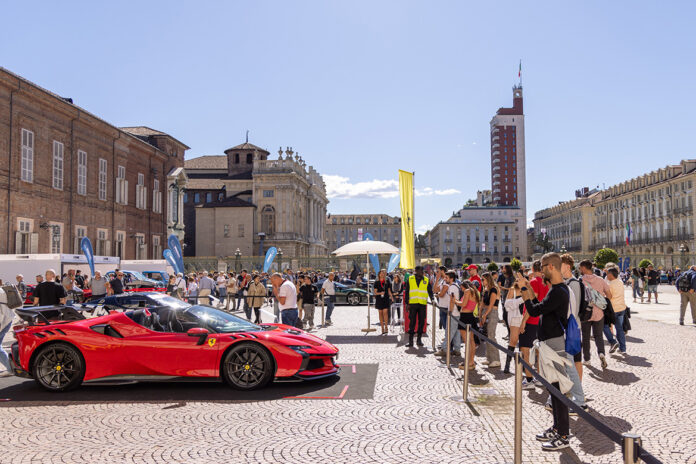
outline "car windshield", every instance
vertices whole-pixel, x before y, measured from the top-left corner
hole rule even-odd
[[[148,280],[148,279],[145,275],[138,271],[126,271],[128,272],[137,280]]]
[[[164,306],[168,306],[174,308],[179,308],[183,309],[187,308],[191,306],[190,304],[178,299],[162,293],[153,293],[148,295],[149,297],[160,305]]]
[[[198,305],[194,305],[184,311],[193,315],[205,326],[217,333],[231,333],[236,332],[259,331],[263,330],[261,327],[248,321],[208,306]]]

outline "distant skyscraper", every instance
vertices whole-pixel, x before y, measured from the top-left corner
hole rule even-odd
[[[490,122],[491,134],[492,199],[494,203],[503,206],[519,206],[522,211],[526,213],[525,150],[523,101],[522,86],[514,86],[513,91],[513,108],[500,108]]]

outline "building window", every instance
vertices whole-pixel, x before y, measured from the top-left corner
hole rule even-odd
[[[73,253],[77,254],[81,253],[81,242],[82,238],[86,237],[87,233],[87,229],[85,226],[81,226],[77,225],[79,226],[75,226],[75,231],[74,246]]]
[[[213,193],[209,192],[207,193],[206,194],[206,203],[208,203],[212,202],[212,194]]]
[[[106,184],[107,186],[107,160],[100,157],[99,162],[98,185],[98,196],[99,200],[106,201],[107,197]]]
[[[229,236],[230,230],[230,226],[229,224],[225,224],[223,230],[223,234],[225,238],[228,238]]]
[[[249,152],[246,156],[246,160],[247,164],[252,164],[253,160],[253,155],[250,153]]]
[[[53,140],[53,188],[59,190],[63,190],[63,181],[64,159],[64,147],[63,143]]]
[[[49,230],[51,234],[51,253],[56,254],[60,254],[62,251],[62,233],[63,225],[56,223],[49,223]]]
[[[244,224],[239,224],[238,227],[238,237],[243,238],[245,233],[244,228]]]
[[[200,195],[199,193],[195,193],[194,196],[194,203],[196,203],[196,204],[200,202]]]
[[[266,198],[270,198],[274,197],[274,191],[272,190],[264,190],[263,193],[263,197]]]
[[[97,229],[96,255],[101,256],[108,256],[110,252],[110,244],[107,239],[108,237],[108,233],[106,229]]]
[[[126,171],[124,166],[118,166],[117,170],[116,185],[116,203],[125,205],[128,204],[128,182],[126,179]]]
[[[147,246],[145,242],[145,238],[143,234],[136,234],[135,236],[136,258],[134,259],[138,260],[145,259],[147,255]]]
[[[152,235],[152,249],[153,259],[161,259],[162,257],[162,251],[160,239],[160,236],[156,235]]]
[[[178,193],[173,187],[170,191],[170,200],[169,198],[170,206],[169,210],[170,212],[169,222],[175,224],[179,224],[179,198]]]
[[[147,193],[145,183],[144,174],[138,172],[138,179],[136,187],[136,207],[140,209],[147,209]]]
[[[114,254],[121,259],[125,258],[124,252],[125,248],[125,231],[116,231],[115,247]]]
[[[265,205],[263,209],[261,215],[261,231],[265,233],[269,236],[273,235],[275,231],[275,211],[273,207],[269,205]]]
[[[183,202],[186,203],[188,202],[189,198],[187,193],[185,193],[183,197]]]
[[[38,234],[32,233],[33,227],[33,220],[20,218],[18,220],[15,242],[15,253],[20,254],[36,253],[38,244]]]
[[[235,155],[235,159],[234,163],[237,164],[241,163],[240,162],[240,158],[238,153],[236,154]]]
[[[218,194],[218,201],[223,201],[224,199],[224,192],[223,194],[222,192]]]
[[[27,182],[33,182],[33,172],[34,150],[34,133],[26,129],[22,129],[21,134],[22,141],[21,158],[21,180]]]
[[[158,179],[153,179],[153,193],[152,204],[153,212],[160,214],[162,213],[162,193],[160,190],[160,183]],[[159,257],[155,258],[159,260]],[[154,241],[153,246],[154,248]]]
[[[87,153],[81,150],[78,150],[78,156],[77,179],[77,193],[81,195],[86,195],[87,193],[86,182],[87,184]]]

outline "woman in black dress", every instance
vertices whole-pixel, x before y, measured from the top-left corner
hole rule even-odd
[[[382,329],[382,335],[386,335],[388,332],[388,313],[390,306],[390,301],[392,294],[390,281],[386,276],[386,272],[383,268],[379,273],[374,285],[375,305],[376,309],[378,310],[380,325]]]

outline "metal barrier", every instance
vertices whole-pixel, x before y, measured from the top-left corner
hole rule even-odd
[[[463,377],[463,384],[462,401],[468,403],[469,369],[469,355],[471,351],[470,335],[471,331],[483,341],[490,343],[497,349],[505,354],[513,357],[515,362],[515,373],[514,436],[514,464],[522,464],[522,384],[524,368],[532,373],[533,377],[542,383],[552,396],[564,403],[566,407],[574,412],[591,426],[621,447],[625,464],[637,464],[639,459],[648,464],[661,464],[663,463],[642,447],[642,442],[639,435],[632,433],[626,433],[620,434],[587,412],[568,398],[556,388],[548,382],[528,363],[522,358],[519,352],[511,352],[469,325],[457,320],[459,328],[466,330],[465,351],[466,368]],[[451,343],[447,342],[446,362],[449,367]],[[449,340],[449,317],[448,319],[447,340]]]

